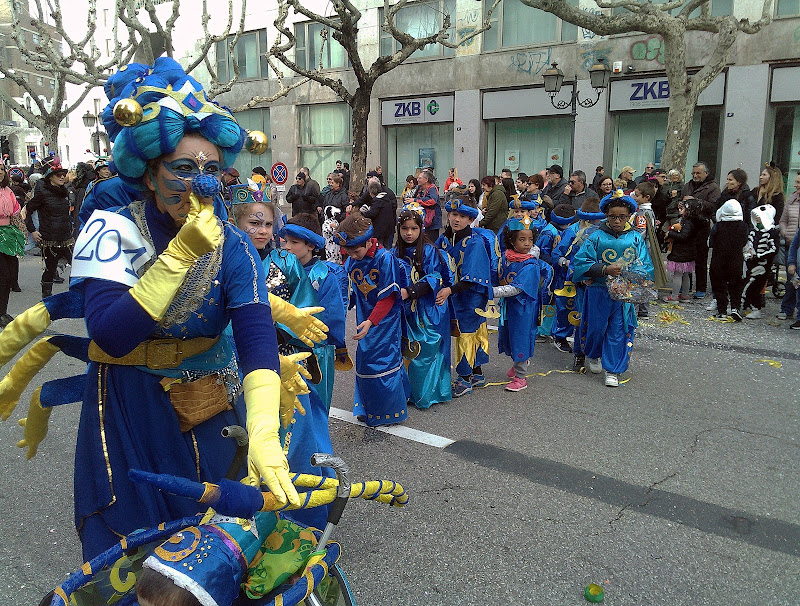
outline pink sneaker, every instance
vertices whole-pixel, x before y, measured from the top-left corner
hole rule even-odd
[[[506,372],[507,377],[513,379],[515,376],[515,372],[513,366]]]
[[[681,301],[688,301],[692,299],[692,296],[688,294],[681,294],[678,296],[678,300]]]
[[[514,377],[510,382],[510,383],[505,386],[505,390],[509,391],[516,392],[523,390],[527,388],[527,380],[524,378]]]

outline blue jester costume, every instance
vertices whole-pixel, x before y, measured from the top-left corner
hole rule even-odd
[[[228,110],[210,102],[199,83],[187,76],[176,61],[162,56],[152,67],[133,63],[108,79],[105,90],[111,102],[103,113],[121,179],[143,196],[137,201],[119,200],[126,206],[93,212],[82,230],[74,251],[71,290],[49,298],[20,315],[0,336],[0,363],[5,363],[58,318],[85,318],[89,339],[59,335],[43,338],[23,355],[0,384],[0,417],[8,418],[32,378],[58,350],[89,363],[85,374],[49,382],[35,391],[25,423],[25,439],[19,443],[31,457],[46,434],[51,406],[83,400],[75,460],[75,521],[87,561],[133,531],[196,513],[196,505],[130,481],[127,472],[131,467],[206,481],[242,474],[230,469],[236,445],[221,436],[223,426],[246,423],[250,437],[248,477],[256,485],[262,478],[279,499],[298,502],[279,439],[280,361],[265,276],[256,251],[246,235],[213,213],[220,204],[218,171],[232,164],[247,138]],[[289,311],[278,298],[280,318],[302,339],[317,320]],[[168,210],[181,195],[190,199],[189,212],[180,223]],[[177,165],[164,161],[190,133],[201,143],[184,146]],[[239,359],[238,366],[228,339],[219,337],[230,322]],[[210,144],[219,151],[220,161],[200,150]],[[214,204],[202,205],[197,197],[213,199]],[[178,195],[164,198],[165,186]],[[239,369],[244,377],[240,399]],[[150,193],[143,177],[149,171]],[[127,110],[117,117],[117,106]]]
[[[581,325],[582,349],[588,358],[602,358],[602,368],[609,373],[620,374],[627,370],[632,349],[635,329],[637,324],[635,307],[629,302],[612,299],[606,283],[605,267],[617,262],[632,267],[652,280],[653,267],[644,237],[626,224],[622,232],[616,232],[604,221],[586,240],[574,258],[572,278],[574,282],[587,281]],[[629,196],[625,196],[619,190],[603,198],[600,205],[601,210],[607,215],[610,201],[621,198],[632,213],[636,211],[636,202]]]
[[[406,286],[406,277],[398,259],[378,244],[372,236],[373,230],[371,226],[366,233],[355,237],[339,231],[335,236],[335,242],[344,247],[368,246],[368,251],[362,260],[347,259],[345,269],[350,277],[352,288],[351,293],[356,311],[356,323],[360,324],[369,318],[379,302],[394,294],[394,300],[390,309],[377,325],[373,325],[358,343],[355,366],[356,374],[353,415],[364,419],[368,426],[396,424],[408,418],[407,405],[410,394],[409,379],[403,363],[401,348],[402,338],[402,304],[400,290]]]
[[[400,260],[408,285],[409,298],[404,301],[404,314],[407,337],[414,355],[406,355],[407,369],[411,387],[411,402],[418,408],[429,408],[432,404],[449,401],[452,397],[450,365],[451,352],[449,335],[450,317],[448,304],[436,305],[436,296],[441,288],[452,286],[452,273],[447,256],[434,246],[426,243],[423,250],[423,259],[420,265],[415,258],[416,242],[405,247],[405,254],[401,256],[399,246],[391,251]],[[420,206],[412,203],[403,208],[399,219],[399,223],[414,217],[422,232],[424,209]]]
[[[449,226],[438,239],[436,245],[450,257],[454,273],[454,290],[448,299],[451,309],[452,318],[451,323],[452,333],[455,338],[455,350],[456,372],[461,377],[471,377],[475,368],[488,363],[488,333],[485,316],[477,312],[484,312],[492,293],[491,265],[484,238],[468,226],[454,234]],[[449,212],[457,212],[473,219],[477,217],[477,209],[456,199],[447,202],[445,209]],[[459,290],[459,282],[469,286]]]

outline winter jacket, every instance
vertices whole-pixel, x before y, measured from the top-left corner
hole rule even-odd
[[[374,236],[385,248],[390,248],[395,226],[395,212],[392,206],[392,202],[386,191],[382,191],[377,194],[371,199],[369,204],[361,207],[361,214],[372,221],[374,230]]]
[[[506,199],[505,190],[502,185],[495,185],[493,189],[486,196],[484,202],[485,209],[483,219],[480,221],[479,226],[490,230],[496,234],[508,217],[508,203]]]
[[[800,192],[794,191],[790,196],[784,207],[783,212],[780,216],[779,226],[781,234],[787,243],[791,242],[797,232],[800,225]]]
[[[716,203],[721,194],[720,187],[709,174],[704,181],[698,184],[692,179],[683,186],[680,196],[682,198],[689,196],[699,200],[709,202],[713,207],[715,212],[717,208]]]
[[[430,183],[424,189],[421,185],[417,187],[414,200],[420,204],[425,210],[424,223],[425,229],[437,230],[442,228],[442,210],[439,193],[437,188],[434,184]]]
[[[748,217],[750,212],[755,206],[755,199],[752,191],[745,184],[740,190],[732,191],[727,189],[723,189],[716,205],[718,211],[724,204],[730,200],[735,200],[739,202],[743,219],[749,226],[749,221],[744,217]]]
[[[348,192],[342,185],[339,190],[333,190],[332,187],[324,193],[322,206],[325,207],[332,206],[344,210],[350,202]]]
[[[679,222],[680,229],[671,228],[667,233],[667,239],[672,242],[672,249],[666,258],[670,261],[678,263],[686,263],[695,261],[696,247],[696,238],[697,230],[695,226],[695,221],[686,217],[682,217]]]
[[[291,186],[286,195],[286,201],[292,205],[292,216],[302,213],[307,213],[316,214],[316,208],[322,204],[321,198],[317,193],[313,191],[308,182],[302,188],[296,184]]]
[[[748,240],[748,226],[743,220],[741,206],[737,201],[732,199],[724,203],[716,213],[716,222],[711,231],[709,238],[709,247],[713,249],[710,266],[713,273],[740,277],[744,261],[743,250]]]
[[[585,187],[582,192],[578,193],[573,191],[569,194],[561,193],[555,205],[562,204],[570,205],[574,210],[580,210],[581,206],[586,198],[587,191]]]
[[[562,178],[557,185],[550,183],[547,184],[542,191],[542,194],[550,197],[554,202],[555,204],[559,203],[557,201],[563,192],[566,187],[568,183],[566,179]]]
[[[69,240],[73,235],[73,223],[70,211],[69,195],[65,186],[52,185],[49,180],[41,179],[42,184],[27,205],[26,226],[29,232],[39,231],[44,241],[57,242]],[[38,210],[39,220],[39,227],[37,231],[32,219],[32,213]]]

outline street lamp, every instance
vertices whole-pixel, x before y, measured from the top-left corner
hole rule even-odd
[[[93,114],[89,110],[82,117],[82,119],[84,124],[87,128],[91,128],[92,126],[96,126],[95,136],[96,140],[97,148],[97,156],[100,156],[100,121],[99,117]]]
[[[564,79],[564,75],[555,62],[551,64],[550,68],[543,73],[544,87],[550,98],[551,105],[557,109],[571,108],[571,115],[573,123],[570,152],[570,166],[572,167],[574,150],[575,126],[578,105],[585,108],[590,108],[598,103],[601,93],[608,87],[611,73],[606,64],[604,57],[600,57],[597,62],[589,69],[590,83],[598,96],[593,100],[587,99],[580,100],[577,88],[578,75],[575,75],[575,84],[572,89],[570,102],[562,100],[556,102],[555,97],[560,92]]]

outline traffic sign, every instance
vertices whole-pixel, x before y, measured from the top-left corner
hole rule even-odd
[[[288,171],[287,166],[281,162],[277,162],[271,166],[271,174],[273,179],[276,184],[281,185],[285,184],[287,180],[288,176]]]

